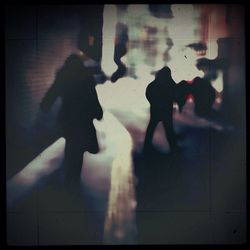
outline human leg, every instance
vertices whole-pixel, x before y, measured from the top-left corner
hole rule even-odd
[[[65,179],[66,183],[71,184],[79,184],[81,171],[83,160],[83,153],[79,146],[78,146],[76,141],[68,139],[68,141],[66,138],[64,162],[64,167]]]
[[[144,142],[144,150],[147,150],[151,148],[152,144],[153,135],[156,127],[159,121],[155,119],[152,117],[151,117],[147,128]]]

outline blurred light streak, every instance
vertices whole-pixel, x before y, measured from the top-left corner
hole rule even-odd
[[[99,93],[98,94],[100,102],[103,106],[104,112],[102,120],[94,120],[94,124],[96,128],[100,151],[98,154],[91,154],[87,151],[84,155],[83,169],[81,178],[84,185],[95,199],[94,203],[97,209],[104,210],[106,215],[105,220],[103,240],[105,244],[109,244],[122,243],[126,244],[134,241],[136,235],[135,212],[136,204],[134,186],[134,178],[132,158],[133,145],[131,135],[112,113],[109,112],[103,104],[99,88]],[[108,204],[104,204],[100,199],[101,197],[105,197],[108,193]],[[107,84],[98,86],[109,88],[117,85],[110,85]]]
[[[52,173],[60,167],[63,160],[64,152],[63,154],[65,143],[65,138],[60,138],[50,146],[46,149],[38,156],[33,160],[22,170],[11,179],[7,183],[7,207],[11,206],[30,191],[43,180],[50,176]]]
[[[107,113],[105,116],[112,128],[112,132],[116,134],[116,138],[115,148],[113,148],[113,159],[111,171],[110,189],[107,209],[104,230],[104,243],[108,244],[121,243],[132,243],[135,237],[136,232],[135,217],[135,210],[136,206],[134,186],[134,180],[132,158],[131,154],[133,149],[132,138],[128,132],[121,124],[118,120],[114,118],[111,114]]]
[[[177,112],[174,113],[174,123],[177,123],[192,127],[206,128],[210,127],[218,131],[224,130],[225,128],[223,125],[218,122],[217,122],[203,118],[198,116],[194,113],[194,108],[195,104],[193,101],[189,102],[191,101],[187,102],[186,103],[183,108],[181,113]]]

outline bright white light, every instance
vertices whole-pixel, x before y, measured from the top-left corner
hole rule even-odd
[[[140,79],[135,79],[128,77],[121,78],[114,84],[110,83],[110,80],[103,85],[97,85],[96,89],[98,94],[98,97],[104,109],[110,111],[114,110],[118,110],[122,113],[123,112],[127,113],[143,110],[149,107],[149,103],[145,97],[145,93],[147,85],[152,81],[154,77],[152,75],[144,74],[144,78]]]
[[[104,6],[103,19],[103,40],[102,55],[102,59],[101,66],[104,73],[108,76],[110,76],[116,71],[117,67],[113,59],[114,53],[114,48],[115,44],[114,44],[116,33],[116,22],[117,24],[116,6],[114,5],[106,5]]]
[[[127,130],[123,126],[112,114],[105,112],[103,121],[101,122],[96,121],[95,123],[97,127],[105,132],[107,136],[114,138],[113,143],[109,145],[112,146],[112,152],[113,160],[111,170],[110,188],[108,205],[106,215],[105,224],[104,239],[105,243],[112,243],[115,241],[126,241],[127,239],[131,240],[135,235],[136,230],[134,216],[136,204],[134,193],[133,171],[132,156],[132,152],[133,146],[131,137]]]
[[[218,55],[218,45],[217,40],[211,39],[210,38],[207,42],[207,49],[206,58],[210,59],[211,60],[215,59]]]
[[[218,71],[218,75],[216,79],[212,81],[211,80],[212,85],[216,90],[216,91],[220,93],[221,92],[223,91],[223,73],[220,69],[220,71]]]
[[[106,213],[104,233],[104,243],[124,242],[122,243],[131,242],[135,237],[136,230],[135,219],[135,213],[136,203],[134,191],[134,181],[132,157],[133,144],[131,136],[122,124],[118,120],[116,117],[105,110],[102,121],[94,120],[94,124],[98,132],[98,140],[100,145],[100,135],[103,134],[104,136],[101,141],[101,153],[97,154],[84,153],[84,165],[82,174],[82,178],[84,185],[89,187],[92,192],[97,190],[98,194],[109,191],[108,200],[108,204],[106,209]]]
[[[198,32],[200,25],[199,19],[200,13],[199,9],[190,4],[178,4],[171,7],[174,17],[171,19],[160,19],[152,16],[146,4],[140,5],[132,4],[128,6],[127,11],[123,13],[123,21],[128,27],[129,42],[128,43],[128,52],[122,59],[129,69],[134,68],[136,77],[140,78],[139,67],[147,66],[151,68],[145,68],[145,72],[157,71],[166,65],[166,59],[163,54],[168,48],[166,41],[169,37],[173,42],[172,48],[168,51],[169,57],[167,64],[172,70],[172,77],[177,82],[184,80],[191,80],[197,76],[203,77],[204,73],[196,68],[196,60],[201,57],[193,50],[186,47],[188,44],[200,42],[201,38]],[[110,37],[115,37],[115,26],[118,19],[115,15],[110,13],[116,13],[116,8],[112,5],[105,5],[104,13],[103,40],[103,52],[102,65],[105,73],[111,75],[117,68],[113,61],[113,52],[114,48],[113,41],[111,42]],[[214,58],[217,54],[217,44],[211,41],[208,45],[208,58]],[[145,26],[152,28],[156,28],[157,32],[155,34],[149,33],[145,30]],[[145,41],[156,41],[147,46],[146,49],[143,45]]]
[[[193,5],[189,4],[178,4],[170,6],[174,17],[168,21],[168,28],[169,36],[173,41],[175,45],[182,45],[184,46],[190,43],[199,41],[200,38],[198,33],[195,31],[198,29],[199,25],[197,18],[200,14],[198,10],[193,7]]]
[[[177,45],[175,46],[173,46],[173,47],[169,52],[171,60],[168,64],[171,70],[171,75],[174,81],[177,83],[183,80],[193,80],[196,76],[203,77],[205,73],[197,69],[196,65],[196,61],[197,57],[194,51],[189,48],[183,48],[179,47],[179,49]]]
[[[196,55],[195,51],[185,46],[192,43],[196,43],[200,41],[199,35],[197,31],[199,27],[199,23],[198,18],[200,14],[198,10],[193,7],[193,5],[179,4],[176,5],[172,5],[171,8],[174,18],[169,21],[167,27],[169,36],[172,40],[174,45],[169,52],[170,58],[168,65],[172,71],[172,77],[176,82],[180,82],[182,80],[191,80],[197,76],[201,77],[205,76],[203,72],[198,70],[196,66],[196,61],[199,57]]]

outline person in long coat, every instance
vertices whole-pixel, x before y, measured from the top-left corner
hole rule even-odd
[[[97,153],[99,150],[95,127],[93,124],[93,119],[102,119],[103,113],[101,106],[98,99],[95,87],[95,81],[91,70],[84,66],[81,58],[75,54],[71,54],[66,60],[62,68],[57,73],[54,82],[45,95],[40,106],[41,110],[48,111],[57,98],[60,97],[62,102],[57,121],[58,128],[61,134],[66,140],[64,155],[64,169],[65,177],[67,182],[77,182],[80,180],[80,176],[83,160],[83,154],[86,150],[92,153]]]

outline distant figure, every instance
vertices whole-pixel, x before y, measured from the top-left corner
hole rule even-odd
[[[159,122],[162,121],[169,144],[171,152],[174,152],[176,148],[176,137],[175,132],[173,126],[173,103],[175,99],[175,88],[176,84],[171,76],[171,71],[168,67],[164,67],[159,71],[157,73],[154,81],[149,84],[146,90],[146,97],[150,104],[150,120],[147,128],[144,145],[144,150],[149,151],[151,148],[153,135],[156,127]]]
[[[83,65],[82,59],[77,54],[71,54],[66,60],[62,68],[57,73],[55,81],[46,94],[42,101],[40,106],[41,110],[46,111],[51,107],[57,97],[61,97],[62,101],[62,105],[59,112],[58,119],[58,128],[66,141],[65,147],[64,166],[65,179],[68,184],[79,184],[81,169],[83,161],[83,154],[86,150],[92,153],[97,153],[99,150],[95,128],[93,124],[93,119],[96,118],[100,120],[103,116],[103,112],[99,102],[95,88],[95,84],[92,71]]]
[[[216,93],[210,82],[210,81],[206,80],[208,79],[197,77],[193,80],[192,87],[192,94],[194,98],[195,106],[195,113],[199,116],[208,116],[210,115],[212,110],[212,106],[214,102],[216,97]]]
[[[111,78],[111,82],[116,82],[119,78],[123,77],[126,73],[127,69],[125,65],[121,60],[121,56],[122,58],[127,52],[128,32],[128,26],[122,23],[117,23],[116,28],[116,37],[114,53],[114,61],[118,67],[118,69],[112,74]]]

